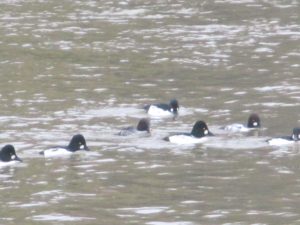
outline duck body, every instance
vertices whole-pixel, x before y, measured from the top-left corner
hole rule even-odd
[[[281,137],[273,138],[266,141],[270,144],[268,145],[276,146],[280,146],[293,144],[295,143],[295,139],[294,141],[291,137],[287,136],[285,136]]]
[[[233,123],[235,124],[228,125],[224,127],[224,130],[231,132],[247,132],[251,129],[242,124],[237,123]]]
[[[209,130],[205,122],[203,121],[197,121],[194,125],[192,130],[191,133],[179,133],[172,135],[171,135],[163,139],[167,141],[168,141],[172,143],[179,144],[193,144],[202,143],[208,140],[208,137],[213,135]]]
[[[287,145],[296,143],[300,143],[300,127],[295,127],[292,132],[292,135],[290,136],[285,136],[272,138],[267,140],[267,141],[270,145],[277,146]]]
[[[188,133],[177,133],[179,134],[175,134],[166,138],[165,139],[165,140],[175,144],[183,145],[203,143],[203,142],[207,141],[207,137],[198,138]]]
[[[144,118],[139,121],[136,127],[132,126],[124,128],[118,133],[118,135],[123,136],[127,136],[135,134],[150,134],[150,123],[149,119]]]
[[[178,116],[179,104],[177,100],[176,99],[172,99],[169,104],[162,103],[154,104],[150,104],[145,106],[144,108],[149,115],[155,117],[168,117],[172,116],[174,117]]]
[[[260,118],[257,113],[253,113],[248,117],[248,121],[246,126],[242,124],[238,123],[233,123],[235,124],[228,125],[224,127],[224,130],[231,132],[248,132],[254,129],[260,128],[261,126]]]
[[[53,157],[64,156],[68,156],[74,153],[74,152],[67,149],[66,147],[62,146],[55,146],[57,147],[52,147],[45,150],[39,153],[45,156],[46,157]]]
[[[83,135],[79,134],[73,136],[68,146],[60,146],[52,147],[41,152],[39,153],[47,157],[66,156],[70,155],[75,152],[80,150],[84,150],[89,151],[89,148],[87,147],[85,139]]]

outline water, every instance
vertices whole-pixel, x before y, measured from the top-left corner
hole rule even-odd
[[[0,167],[0,224],[136,224],[159,225],[230,224],[298,224],[300,219],[299,205],[300,193],[299,145],[269,147],[265,141],[269,137],[290,134],[293,127],[299,124],[300,86],[299,69],[300,45],[299,2],[295,0],[261,0],[167,1],[163,0],[151,1],[32,1],[6,1],[0,2],[0,116],[2,145],[12,143],[25,163]],[[147,116],[141,108],[145,103],[166,102],[175,97],[179,100],[181,106],[179,119],[152,120],[153,136],[139,139],[115,136],[121,128],[136,124],[138,119]],[[174,131],[189,131],[197,119],[205,120],[217,137],[206,143],[193,146],[178,146],[162,141],[163,137]],[[61,159],[45,159],[37,153],[50,145],[67,145],[72,135],[79,132],[85,135],[92,152],[75,154]],[[264,129],[257,133],[226,135],[218,128],[234,122],[245,123],[250,112],[260,113]]]

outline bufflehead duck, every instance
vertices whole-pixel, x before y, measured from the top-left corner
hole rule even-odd
[[[197,121],[194,125],[192,129],[191,133],[180,133],[166,137],[166,138],[163,139],[172,143],[181,144],[192,144],[201,143],[207,140],[206,137],[209,136],[213,136],[213,135],[209,130],[207,124],[203,121]]]
[[[177,100],[176,99],[172,99],[169,104],[165,104],[163,103],[146,105],[144,108],[149,115],[155,117],[165,117],[172,116],[175,118],[177,115],[178,117],[179,104]]]
[[[247,132],[251,130],[256,128],[260,128],[261,126],[260,118],[259,118],[258,114],[254,113],[253,113],[249,115],[248,121],[247,126],[246,126],[242,124],[235,123],[235,124],[225,126],[224,128],[226,131],[235,132]]]
[[[16,154],[15,149],[13,145],[6,145],[1,149],[0,154],[0,161],[3,162],[19,161],[22,162],[22,161]]]
[[[300,127],[297,127],[293,129],[293,132],[291,136],[286,136],[275,138],[273,138],[266,141],[271,145],[275,145],[278,146],[283,145],[292,144],[296,142],[300,141]]]
[[[39,153],[46,157],[61,156],[65,155],[69,155],[75,152],[80,150],[84,150],[88,151],[91,150],[87,147],[86,142],[86,141],[83,135],[79,134],[73,136],[68,146],[59,146],[50,148],[45,150]]]
[[[122,129],[118,134],[118,135],[123,136],[127,136],[135,133],[139,131],[139,132],[143,132],[150,133],[150,123],[149,119],[143,118],[145,119],[141,119],[138,124],[137,127],[133,127],[133,126]]]

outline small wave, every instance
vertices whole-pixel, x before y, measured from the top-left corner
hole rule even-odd
[[[31,219],[35,221],[52,221],[69,222],[83,221],[88,220],[95,220],[96,218],[87,217],[83,217],[73,216],[57,213],[51,213],[53,214],[37,215],[30,218],[25,218],[27,219]]]

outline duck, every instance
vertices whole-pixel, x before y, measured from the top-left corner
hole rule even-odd
[[[0,161],[3,162],[8,162],[17,161],[22,162],[22,160],[17,156],[14,146],[10,144],[9,144],[7,145],[6,145],[1,149],[0,154]]]
[[[75,152],[81,150],[89,151],[90,150],[86,143],[86,141],[83,135],[81,134],[77,134],[73,136],[68,146],[60,146],[52,147],[41,152],[40,153],[40,154],[45,156],[46,157],[52,157],[59,156],[70,155]]]
[[[178,133],[164,138],[165,141],[168,141],[172,143],[179,144],[191,144],[202,143],[208,139],[206,138],[210,136],[214,136],[209,130],[207,125],[204,121],[200,120],[194,124],[194,125],[191,132],[189,133]]]
[[[167,105],[167,103],[149,104],[144,107],[144,108],[149,115],[153,117],[170,117],[170,116],[174,117],[174,118],[178,116],[179,106],[178,100],[174,99],[172,99]]]
[[[136,127],[132,126],[123,129],[117,134],[121,136],[126,136],[131,135],[137,133],[143,133],[150,134],[150,123],[149,119],[145,118],[141,119],[140,119]]]
[[[261,127],[261,123],[259,115],[255,113],[253,113],[249,115],[248,119],[247,126],[246,126],[242,124],[236,123],[229,125],[225,126],[224,129],[224,130],[232,132],[249,132],[251,130],[256,129]]]
[[[292,144],[300,141],[300,127],[295,127],[292,132],[292,135],[290,136],[286,136],[278,137],[270,139],[267,140],[267,141],[270,145],[277,146]]]

